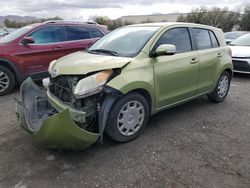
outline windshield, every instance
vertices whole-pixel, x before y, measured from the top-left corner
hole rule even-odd
[[[247,33],[248,32],[227,32],[229,33],[225,33],[225,38],[228,39],[235,39]]]
[[[103,53],[111,55],[121,56],[128,57],[133,57],[137,55],[141,50],[154,33],[160,28],[158,27],[141,27],[137,26],[139,27],[125,27],[117,29],[106,35],[99,40],[91,46],[91,48],[87,51],[90,53]]]
[[[236,39],[236,40],[231,43],[230,44],[230,45],[239,46],[250,46],[250,34],[246,34],[242,36]]]
[[[12,41],[19,37],[28,31],[35,26],[33,25],[27,25],[29,26],[25,26],[21,28],[16,30],[0,39],[0,43],[7,43]]]

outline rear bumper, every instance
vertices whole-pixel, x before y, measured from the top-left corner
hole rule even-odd
[[[75,118],[80,118],[81,122],[85,122],[85,112],[77,111],[67,106],[62,104],[57,101],[50,95],[36,85],[32,80],[29,78],[24,81],[20,88],[21,97],[21,101],[16,101],[16,114],[23,128],[30,133],[36,143],[46,148],[70,149],[73,150],[82,150],[90,146],[98,140],[100,134],[96,133],[89,132],[79,127],[74,121]]]

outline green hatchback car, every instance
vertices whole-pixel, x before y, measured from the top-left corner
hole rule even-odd
[[[103,132],[117,142],[127,142],[133,140],[143,131],[147,124],[150,115],[204,95],[214,102],[222,102],[226,97],[228,93],[232,76],[231,50],[226,44],[222,30],[212,27],[203,25],[186,23],[172,23],[153,23],[133,25],[122,27],[111,32],[99,40],[86,51],[80,51],[66,56],[52,62],[49,67],[50,77],[43,80],[44,87],[38,87],[29,77],[20,87],[21,101],[16,100],[16,114],[22,125],[32,136],[37,143],[48,148],[59,148],[77,150],[81,150],[88,147],[97,141],[102,139]]]

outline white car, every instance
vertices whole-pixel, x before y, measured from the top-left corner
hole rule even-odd
[[[244,31],[233,31],[231,32],[227,32],[224,34],[225,38],[227,44],[229,44],[241,36],[245,35],[246,34],[250,32]]]
[[[10,34],[5,30],[0,30],[0,38],[1,38],[7,35],[8,34]]]
[[[229,44],[232,52],[232,60],[234,68],[234,72],[245,73],[246,73],[250,74],[250,34],[245,34]]]

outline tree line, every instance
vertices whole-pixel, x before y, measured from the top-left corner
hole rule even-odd
[[[246,6],[241,14],[240,11],[231,11],[227,9],[229,8],[217,8],[217,7],[209,9],[205,7],[201,7],[193,9],[192,11],[185,16],[182,15],[178,17],[177,21],[182,22],[189,22],[203,24],[212,26],[220,28],[225,32],[230,31],[234,28],[238,30],[250,31],[250,7]]]

